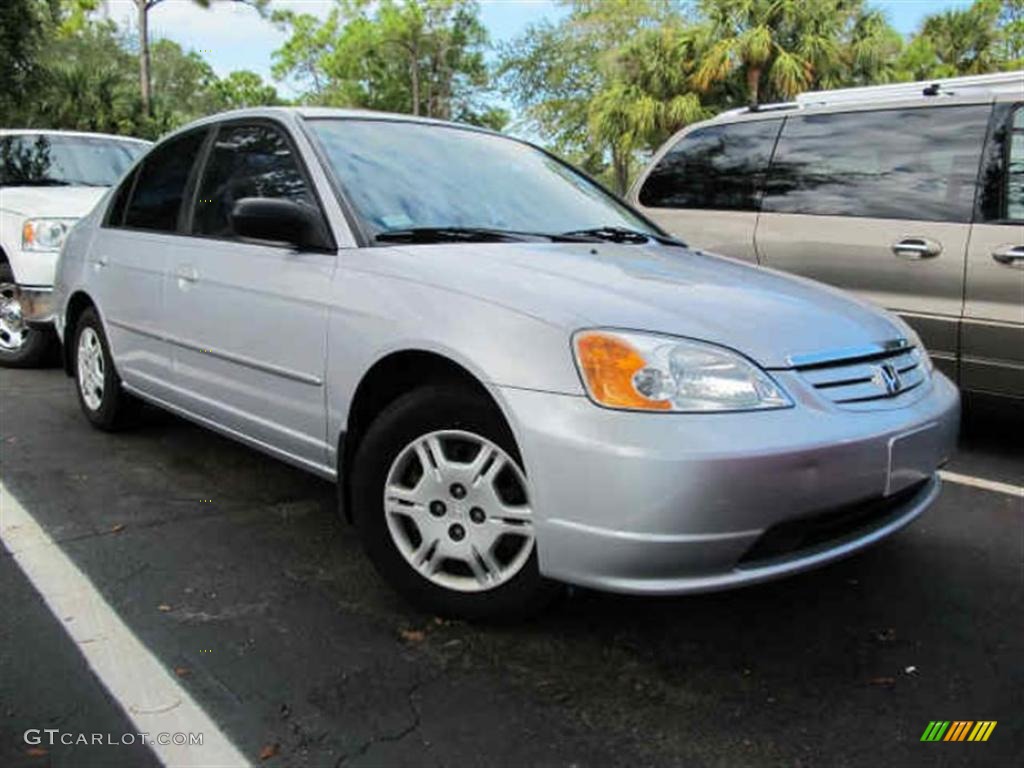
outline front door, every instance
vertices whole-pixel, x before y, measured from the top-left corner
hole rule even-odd
[[[223,124],[212,143],[197,189],[187,246],[177,249],[166,279],[166,302],[174,351],[175,379],[184,408],[302,463],[322,468],[327,460],[324,374],[329,288],[335,265],[335,252],[302,252],[282,244],[241,240],[232,232],[229,213],[237,199],[257,197],[284,197],[318,209],[318,203],[294,149],[281,127],[267,121]]]
[[[978,211],[971,235],[967,261],[965,301],[962,334],[961,385],[967,388],[1024,398],[1024,104],[997,104],[982,176],[984,182],[979,199]]]
[[[787,116],[769,171],[755,242],[762,263],[850,290],[878,305],[898,312],[918,332],[939,366],[955,378],[960,319],[963,305],[964,267],[979,165],[991,104],[945,104],[940,106],[875,109]]]

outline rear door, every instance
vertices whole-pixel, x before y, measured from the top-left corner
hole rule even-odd
[[[161,398],[172,397],[171,350],[166,340],[167,318],[164,298],[164,277],[174,252],[184,241],[179,228],[183,206],[193,169],[206,135],[204,127],[173,138],[155,148],[116,191],[105,221],[98,231],[90,250],[88,268],[91,272],[90,289],[96,298],[120,376],[131,386]]]
[[[646,176],[639,181],[634,196],[634,201],[643,212],[667,230],[696,247],[749,261],[755,261],[754,234],[762,183],[782,119],[760,120],[698,127],[681,138],[655,162]]]
[[[971,234],[967,260],[965,302],[962,333],[961,384],[966,388],[1024,398],[1024,103],[1000,103],[995,108],[981,177],[982,181],[976,218]]]
[[[315,209],[324,221],[318,199],[295,146],[282,126],[267,119],[222,123],[212,141],[197,186],[186,245],[176,250],[169,264],[166,282],[166,311],[174,320],[174,372],[183,408],[278,451],[287,458],[321,469],[327,460],[324,379],[329,292],[337,254],[330,250],[300,251],[286,244],[241,239],[232,230],[229,214],[235,202],[243,198],[286,198]]]
[[[940,367],[955,378],[963,300],[965,259],[979,166],[991,105],[943,102],[942,106],[911,106],[787,116],[768,174],[756,236],[758,255],[766,265],[810,277],[854,292],[880,306],[896,311],[919,333]]]

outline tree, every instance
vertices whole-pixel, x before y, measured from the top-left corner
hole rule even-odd
[[[144,112],[148,115],[152,115],[152,85],[150,71],[151,65],[150,48],[148,32],[148,15],[150,11],[165,0],[131,0],[135,4],[137,21],[140,91]],[[227,0],[225,1],[241,3],[252,6],[262,13],[270,0]],[[198,7],[209,8],[213,0],[192,0]]]
[[[1001,7],[999,0],[977,0],[966,9],[954,9],[927,16],[922,23],[918,37],[920,41],[915,52],[920,59],[917,72],[926,77],[944,77],[988,72],[998,69],[1001,62],[1000,47],[1002,34],[999,27]],[[926,57],[927,52],[933,55],[929,62]]]
[[[13,124],[23,120],[24,107],[28,101],[31,87],[38,79],[40,71],[39,53],[46,33],[46,24],[53,22],[54,8],[35,0],[5,0],[0,5],[0,84],[0,112],[4,117],[4,123]]]
[[[303,90],[302,102],[327,105],[354,106],[438,117],[492,122],[504,120],[502,113],[483,103],[489,76],[483,55],[488,43],[487,34],[479,20],[479,8],[473,0],[338,0],[323,23],[311,15],[277,10],[271,18],[291,36],[274,54],[274,77],[296,79]]]
[[[232,109],[259,106],[270,106],[282,103],[273,85],[266,84],[258,74],[247,70],[232,71],[227,77],[219,80],[214,86],[214,90],[225,108]]]

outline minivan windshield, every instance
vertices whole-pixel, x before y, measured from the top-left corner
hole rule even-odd
[[[146,151],[148,143],[100,137],[38,133],[0,136],[0,186],[112,186],[139,155]]]
[[[596,229],[623,229],[655,235],[657,231],[600,187],[547,154],[524,143],[479,131],[406,121],[343,118],[309,120],[310,125],[322,145],[328,161],[357,213],[380,240],[388,239],[384,233],[414,230],[487,230],[554,235]]]

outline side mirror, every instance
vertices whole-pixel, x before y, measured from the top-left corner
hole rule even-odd
[[[319,219],[315,212],[307,207],[290,200],[281,198],[243,198],[236,202],[230,212],[229,219],[232,230],[240,237],[288,243],[299,248],[322,248],[326,246]]]

